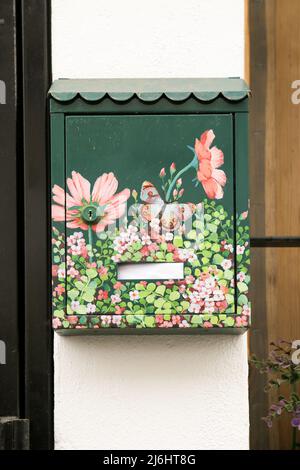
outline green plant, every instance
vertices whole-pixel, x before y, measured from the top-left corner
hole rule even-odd
[[[285,412],[291,414],[292,438],[292,449],[300,448],[300,443],[297,442],[298,438],[297,430],[300,431],[300,399],[299,395],[300,385],[300,365],[293,360],[293,350],[292,343],[284,340],[270,343],[271,350],[267,359],[260,360],[253,354],[249,362],[256,367],[262,374],[267,374],[268,378],[268,382],[265,391],[268,392],[275,389],[279,392],[280,388],[283,384],[288,384],[290,389],[290,394],[288,397],[278,394],[278,402],[274,403],[270,406],[268,415],[262,419],[266,422],[267,426],[271,429],[274,419],[280,417]]]

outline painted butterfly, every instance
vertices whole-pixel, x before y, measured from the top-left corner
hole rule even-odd
[[[155,219],[159,219],[159,224],[164,230],[169,231],[178,230],[182,225],[182,223],[190,219],[196,210],[197,206],[192,203],[185,204],[176,202],[170,203],[165,203],[152,183],[147,181],[144,181],[141,188],[140,199],[144,202],[139,207],[140,215],[143,221],[152,223]]]

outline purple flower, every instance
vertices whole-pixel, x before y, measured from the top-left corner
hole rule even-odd
[[[292,428],[293,427],[299,428],[297,429],[300,430],[300,417],[294,417],[291,421]]]

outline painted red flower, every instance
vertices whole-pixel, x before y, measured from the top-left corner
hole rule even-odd
[[[101,300],[108,299],[109,292],[105,290],[100,289],[98,293],[98,300]]]
[[[213,130],[207,130],[201,135],[200,139],[195,139],[195,153],[198,159],[199,165],[197,173],[197,178],[201,183],[209,199],[221,199],[223,196],[223,188],[226,183],[226,176],[223,170],[218,169],[224,162],[224,156],[222,151],[216,147],[210,148],[215,136]]]

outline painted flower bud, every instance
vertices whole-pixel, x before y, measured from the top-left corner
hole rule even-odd
[[[173,196],[175,199],[178,194],[178,192],[175,188],[173,191]]]
[[[174,162],[172,162],[172,164],[170,166],[170,173],[172,174],[176,172],[176,166]]]
[[[184,188],[182,188],[179,192],[179,197],[183,197],[182,196],[184,192]]]
[[[162,168],[159,175],[161,178],[165,177],[166,174],[165,169],[166,168]]]
[[[136,190],[134,188],[132,191],[132,197],[136,200],[138,196],[138,194]]]
[[[177,188],[179,188],[182,184],[182,180],[183,179],[179,178],[176,183]]]

